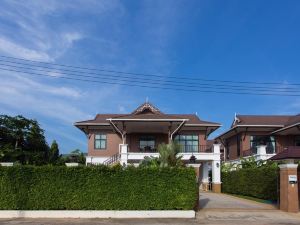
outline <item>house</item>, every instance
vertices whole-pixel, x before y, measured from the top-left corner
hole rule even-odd
[[[220,145],[216,144],[207,146],[207,137],[221,125],[217,123],[200,120],[196,114],[165,114],[148,102],[140,106],[130,114],[98,114],[94,119],[78,122],[77,121],[74,125],[86,134],[88,143],[88,153],[86,160],[86,164],[104,164],[109,165],[118,162],[124,165],[131,164],[136,165],[147,156],[159,157],[157,150],[158,145],[162,143],[169,143],[175,140],[182,146],[182,159],[185,164],[195,167],[199,179],[206,185],[208,182],[208,176],[209,168],[212,168],[212,180],[215,191],[220,191]]]
[[[240,159],[241,157],[245,158],[253,156],[257,160],[266,160],[285,149],[292,148],[297,148],[300,152],[300,114],[298,115],[236,115],[230,129],[214,139],[221,142],[225,146],[224,157],[227,161],[235,163],[240,163]]]

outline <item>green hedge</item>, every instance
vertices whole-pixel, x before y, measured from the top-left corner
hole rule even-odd
[[[40,167],[28,166],[19,166],[15,167],[0,167],[0,209],[47,210],[61,209],[76,210],[157,210],[161,209],[168,210],[174,209],[183,210],[193,209],[197,199],[197,185],[195,179],[195,171],[191,168],[174,168],[154,169],[128,168],[124,169],[120,168],[109,168],[104,166],[90,167],[72,167],[74,168],[47,166]]]
[[[254,197],[262,199],[271,200],[277,200],[277,183],[278,169],[273,167],[263,167],[261,168],[247,168],[229,172],[222,172],[222,192],[241,195]]]

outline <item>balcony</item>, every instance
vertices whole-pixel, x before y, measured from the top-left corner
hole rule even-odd
[[[182,147],[181,152],[184,153],[212,153],[213,151],[213,150],[212,146],[206,145],[201,145],[197,146],[193,145],[186,145]],[[147,146],[143,148],[138,148],[138,150],[132,151],[130,147],[129,148],[129,152],[142,153],[158,153],[158,149],[150,146]]]
[[[300,152],[300,146],[279,146],[277,147],[276,148],[276,153],[282,152],[283,151],[287,149],[293,149],[294,151],[294,149]]]
[[[255,155],[261,155],[272,154],[276,154],[277,150],[278,149],[271,146],[260,145],[262,146],[257,146],[242,152],[242,156],[245,157],[247,157]]]

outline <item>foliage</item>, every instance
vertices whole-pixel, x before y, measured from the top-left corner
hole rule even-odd
[[[181,166],[183,165],[182,160],[181,161],[182,156],[178,156],[178,154],[181,150],[181,146],[179,144],[175,142],[172,142],[168,144],[163,143],[158,146],[159,156],[160,166],[162,167],[166,167],[170,166],[173,167],[177,166]]]
[[[236,170],[230,171],[222,171],[222,192],[241,195],[254,197],[257,198],[269,200],[277,200],[277,186],[278,172],[278,168],[276,163],[267,163],[261,166],[253,167],[241,168]]]
[[[72,151],[71,151],[70,155],[67,158],[67,162],[76,162],[81,164],[85,164],[85,158],[84,153],[82,153],[80,149],[76,149]]]
[[[118,166],[110,168],[106,166],[78,167],[49,166],[16,166],[12,167],[0,167],[0,210],[8,209],[13,210],[57,210],[61,209],[74,210],[152,210],[193,209],[194,205],[197,200],[198,189],[195,180],[195,171],[191,168],[136,168],[132,167],[124,168]]]
[[[158,158],[151,156],[152,157],[147,156],[144,158],[145,159],[140,162],[139,167],[146,168],[157,168],[159,167],[159,163],[160,163]]]
[[[39,165],[44,164],[48,162],[48,158],[49,148],[47,144],[45,139],[44,132],[36,120],[31,120],[19,115],[14,117],[9,116],[5,115],[0,115],[0,161],[18,161],[23,164],[34,164]]]
[[[236,169],[237,168],[237,164],[233,163],[222,163],[221,168],[221,172],[229,172]]]
[[[262,166],[264,163],[264,161],[260,160],[256,161],[254,157],[252,156],[248,158],[242,158],[241,161],[241,168],[256,168]]]
[[[141,161],[140,166],[143,167],[149,167],[153,168],[158,167],[179,167],[184,165],[181,159],[182,157],[183,156],[178,156],[178,154],[181,150],[181,146],[177,143],[176,142],[172,142],[168,144],[163,143],[158,146],[159,157],[158,158],[152,157],[145,157],[143,161]]]
[[[59,148],[57,142],[54,140],[51,145],[49,153],[49,162],[53,164],[58,162],[60,156],[59,153]]]

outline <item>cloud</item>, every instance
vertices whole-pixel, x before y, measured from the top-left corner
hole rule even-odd
[[[1,37],[0,38],[0,52],[2,52],[5,54],[17,57],[28,59],[43,61],[50,61],[50,56],[46,53],[45,52],[27,48],[23,46],[6,39],[7,38]]]
[[[0,72],[2,87],[3,85],[3,90],[7,89],[7,92],[15,93],[20,92],[34,92],[50,94],[63,97],[67,97],[78,98],[82,96],[83,92],[78,90],[78,89],[68,87],[60,85],[55,86],[51,85],[48,85],[25,77],[17,73],[11,73],[3,72],[4,71]]]
[[[40,1],[30,0],[26,1],[2,0],[0,4],[0,54],[33,60],[84,67],[99,68],[132,72],[136,71],[153,72],[168,72],[172,63],[168,55],[169,46],[174,34],[174,25],[178,19],[179,8],[174,3],[170,9],[166,3],[158,2],[154,8],[149,9],[150,3],[139,3],[136,11],[133,15],[122,2],[117,0],[65,1],[56,0]],[[0,107],[2,112],[10,112],[36,118],[44,124],[54,135],[57,125],[64,124],[56,134],[60,138],[64,132],[70,134],[74,129],[72,123],[76,121],[93,118],[95,114],[109,112],[126,112],[127,108],[136,107],[136,99],[139,99],[144,92],[137,93],[135,89],[117,85],[99,85],[77,81],[60,79],[60,77],[68,76],[54,66],[48,71],[38,71],[52,77],[32,76],[28,74],[5,72],[0,72],[0,76],[2,87],[0,91]],[[70,141],[69,145],[73,145],[74,139],[66,137]],[[80,131],[75,138],[80,138]]]

